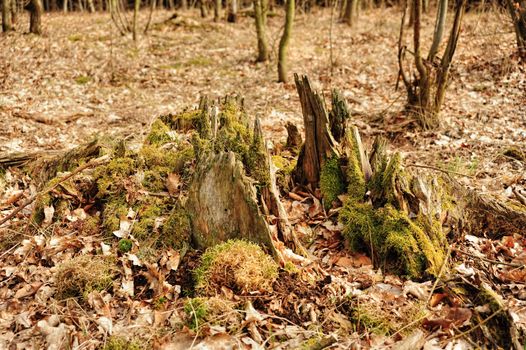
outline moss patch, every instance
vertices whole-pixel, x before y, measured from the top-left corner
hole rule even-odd
[[[93,291],[98,291],[107,290],[111,288],[113,284],[114,277],[117,272],[113,259],[98,255],[80,255],[70,260],[58,265],[55,275],[56,294],[59,299],[76,298],[80,297],[86,299],[89,293]]]
[[[435,276],[439,273],[445,255],[443,244],[436,244],[424,230],[414,222],[402,211],[396,209],[390,205],[376,209],[369,203],[349,203],[345,205],[340,214],[341,219],[345,226],[344,233],[349,240],[353,249],[365,251],[370,253],[376,265],[386,270],[413,278],[423,278],[426,274]]]
[[[204,297],[190,298],[185,302],[184,309],[186,316],[186,322],[189,328],[197,332],[204,326],[220,326],[224,327],[230,332],[235,331],[240,325],[243,318],[242,314],[236,310],[237,303],[217,297],[204,298]]]
[[[103,348],[103,350],[140,350],[144,348],[137,342],[133,340],[128,340],[123,337],[113,336],[109,338],[107,342]]]
[[[320,176],[319,186],[324,199],[324,204],[326,209],[329,209],[332,205],[332,203],[338,199],[338,196],[345,192],[345,184],[342,172],[340,167],[340,163],[338,157],[332,157],[334,158],[327,159],[324,165],[322,166]]]
[[[278,272],[278,266],[257,244],[239,240],[230,240],[226,242],[208,249],[201,257],[201,264],[199,268],[195,270],[196,290],[203,295],[213,295],[220,292],[223,285],[231,289],[236,293],[245,293],[261,291],[270,291],[273,281],[277,278]]]

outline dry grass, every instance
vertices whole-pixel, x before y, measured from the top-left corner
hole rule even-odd
[[[55,275],[55,280],[56,294],[58,299],[76,298],[81,297],[85,299],[91,291],[96,291],[107,290],[111,288],[113,283],[114,277],[117,271],[113,259],[98,255],[81,255],[65,262],[58,266]]]

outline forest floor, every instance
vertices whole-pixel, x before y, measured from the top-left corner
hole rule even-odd
[[[286,139],[285,123],[290,121],[302,128],[301,109],[291,73],[307,74],[318,89],[328,97],[332,88],[340,90],[347,101],[366,144],[370,144],[375,135],[382,134],[390,138],[389,150],[402,152],[406,164],[429,166],[440,172],[454,173],[458,180],[480,192],[511,199],[526,186],[525,158],[506,156],[512,148],[524,151],[526,136],[526,67],[516,62],[514,36],[507,15],[503,13],[474,11],[467,13],[451,74],[451,83],[447,90],[440,131],[423,133],[401,127],[407,120],[402,112],[406,90],[395,91],[397,76],[397,44],[400,22],[399,10],[380,9],[362,13],[354,29],[341,24],[329,12],[316,9],[310,14],[298,13],[290,48],[290,84],[277,83],[276,52],[283,21],[282,15],[269,18],[269,41],[273,47],[271,63],[254,63],[256,45],[253,18],[243,16],[237,24],[214,23],[211,18],[201,19],[197,11],[181,13],[176,20],[168,20],[173,13],[165,11],[154,12],[153,28],[136,43],[116,32],[107,14],[46,14],[43,19],[44,37],[22,34],[22,29],[0,37],[0,153],[64,150],[87,142],[96,134],[142,138],[155,118],[196,104],[201,95],[217,98],[230,94],[243,95],[248,113],[261,118],[265,135],[276,144]],[[414,308],[433,291],[430,283],[416,283],[376,272],[364,255],[347,255],[342,246],[338,230],[329,220],[313,219],[313,203],[288,199],[287,207],[297,230],[312,230],[321,240],[312,246],[323,265],[331,274],[348,281],[348,289],[357,295],[363,293],[383,310],[400,308],[403,312],[386,315],[396,326],[384,334],[350,323],[341,308],[331,309],[327,322],[337,323],[351,335],[339,338],[335,346],[348,347],[353,343],[380,348],[413,338],[427,337],[428,348],[469,348],[473,341],[454,336],[466,321],[466,309],[443,310],[432,317],[427,314],[427,333],[405,333],[414,326]],[[89,301],[94,311],[87,311],[79,305],[46,304],[51,291],[41,288],[43,281],[35,277],[35,271],[49,277],[41,263],[29,262],[23,272],[15,273],[15,267],[2,260],[0,286],[1,344],[39,347],[54,340],[44,328],[60,328],[59,340],[75,338],[86,349],[105,343],[109,327],[141,337],[141,332],[152,332],[149,341],[176,349],[176,341],[166,340],[152,330],[173,321],[170,315],[157,311],[152,300],[127,305],[104,299]],[[468,278],[481,268],[497,286],[518,325],[526,327],[524,273],[508,265],[500,265],[474,258],[471,263],[457,265],[457,273]],[[471,250],[493,262],[525,263],[525,242],[521,236],[493,240],[471,236],[466,241]],[[266,346],[294,348],[323,331],[299,318],[285,322],[277,317],[266,323],[276,323],[277,338],[292,335],[280,344],[267,337]],[[35,246],[45,255],[68,248],[46,234],[42,241],[13,246],[23,249],[22,255]],[[66,315],[70,308],[75,315],[68,321],[50,321],[36,330],[36,320],[51,314]],[[75,244],[93,252],[101,237],[78,237]],[[322,293],[304,290],[294,307],[303,308]],[[424,39],[432,34],[432,16],[424,16]],[[256,336],[251,331],[238,337],[248,349]],[[111,314],[128,315],[108,325],[108,307]],[[0,190],[3,200],[13,197],[12,190]],[[15,202],[0,206],[3,214],[8,214]],[[25,306],[20,300],[34,295],[37,300]],[[84,334],[89,327],[99,329],[92,337]],[[2,253],[2,259],[13,253],[11,249]],[[45,335],[39,340],[31,339],[36,333]],[[145,22],[147,14],[142,12],[140,21]],[[386,326],[381,322],[372,326],[379,328]],[[197,345],[192,336],[189,343],[179,343]]]

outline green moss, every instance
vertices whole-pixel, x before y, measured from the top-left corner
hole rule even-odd
[[[164,123],[160,119],[156,119],[151,126],[150,131],[146,138],[145,143],[158,146],[172,141],[172,137],[170,135],[170,128]]]
[[[256,244],[240,240],[230,240],[226,242],[207,249],[201,258],[201,264],[194,272],[196,283],[196,290],[203,294],[214,294],[224,286],[230,288],[236,292],[245,293],[253,291],[266,290],[270,290],[272,285],[278,274],[278,265]],[[224,271],[229,271],[229,274],[225,275]]]
[[[104,350],[140,350],[144,349],[139,343],[133,340],[128,340],[122,337],[115,336],[111,336],[108,340],[103,349]]]
[[[134,174],[137,169],[135,160],[129,157],[120,157],[112,159],[106,166],[101,166],[97,168],[94,174],[94,178],[96,179],[98,190],[98,196],[101,198],[107,195],[115,195],[124,192],[125,181],[129,177]]]
[[[187,300],[184,306],[184,310],[187,316],[188,320],[188,324],[189,328],[195,331],[205,322],[204,320],[207,315],[207,306],[204,298],[192,298]]]
[[[163,192],[166,188],[166,179],[169,172],[169,168],[163,167],[157,167],[156,170],[148,170],[144,172],[144,177],[141,183],[146,189],[152,192]]]
[[[416,224],[402,211],[396,209],[390,205],[376,209],[369,203],[353,203],[349,201],[341,211],[340,217],[345,226],[344,233],[350,242],[351,248],[365,251],[370,253],[374,262],[385,270],[408,276],[412,278],[423,278],[426,274],[436,276],[439,272],[445,256],[443,241],[440,245],[437,239],[444,239],[439,231],[431,235],[426,234],[423,229]],[[436,240],[431,237],[438,236]]]
[[[108,237],[113,237],[113,232],[118,230],[120,226],[120,221],[125,218],[128,212],[130,205],[126,201],[125,196],[114,196],[102,201],[103,202],[102,223]]]
[[[171,212],[168,218],[163,225],[162,230],[162,241],[167,245],[175,249],[181,249],[185,248],[189,244],[191,237],[191,230],[190,221],[188,216],[184,209],[180,207],[174,207]]]
[[[156,227],[156,220],[161,216],[162,212],[162,207],[159,205],[161,201],[157,201],[153,203],[147,203],[142,205],[137,212],[138,220],[134,225],[132,229],[132,233],[137,240],[142,240],[146,239],[150,236],[152,236]]]
[[[357,323],[358,328],[365,329],[369,332],[379,335],[385,336],[392,334],[395,330],[393,324],[385,317],[386,316],[376,312],[372,312],[369,308],[361,306],[357,306],[352,310],[351,315],[353,321]]]
[[[334,158],[327,159],[321,170],[319,184],[322,195],[323,195],[325,208],[328,209],[332,206],[332,203],[338,199],[338,196],[345,192],[345,185],[343,175],[340,166],[338,157],[332,157]]]
[[[75,82],[80,85],[84,85],[90,82],[91,81],[91,77],[82,75],[75,78]]]
[[[241,324],[243,318],[242,314],[238,311],[236,309],[237,304],[235,302],[217,297],[204,298],[202,297],[188,299],[185,303],[184,308],[186,316],[186,322],[189,328],[199,333],[199,331],[205,324],[211,326],[220,326],[226,328],[227,332],[232,333],[236,332]]]
[[[121,239],[118,244],[118,248],[121,253],[125,253],[129,252],[132,248],[133,244],[131,240],[127,239]]]

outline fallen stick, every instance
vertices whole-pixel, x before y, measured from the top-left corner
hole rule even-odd
[[[105,156],[92,160],[80,166],[73,171],[61,177],[54,185],[44,189],[34,194],[25,200],[20,206],[15,209],[9,214],[0,220],[0,226],[2,225],[14,217],[22,210],[34,201],[40,195],[48,193],[54,189],[60,184],[77,174],[88,168],[95,167],[103,164],[109,161],[109,156]]]

